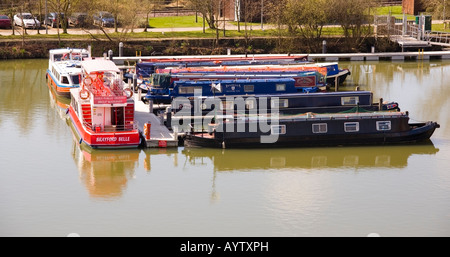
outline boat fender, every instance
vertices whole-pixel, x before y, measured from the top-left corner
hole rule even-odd
[[[91,77],[85,77],[87,78],[83,78],[85,79],[83,80],[86,85],[91,85],[93,81]]]
[[[83,141],[82,137],[81,139],[80,137],[79,144],[81,145]]]
[[[68,114],[70,110],[68,109],[70,108],[67,108],[65,114],[66,112],[66,116]]]
[[[133,95],[133,91],[129,88],[125,88],[124,91],[129,93],[126,93],[127,97],[127,98],[131,98]]]
[[[87,100],[90,96],[90,95],[89,91],[88,91],[84,89],[82,89],[79,93],[79,97],[83,100]]]
[[[225,141],[223,141],[222,144],[222,148],[225,149],[226,149]]]

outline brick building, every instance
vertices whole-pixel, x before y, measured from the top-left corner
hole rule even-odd
[[[224,17],[229,20],[238,21],[238,20],[243,21],[247,20],[249,22],[261,22],[261,13],[262,9],[261,7],[265,0],[223,0],[223,7],[221,10],[220,17],[226,16]]]
[[[412,15],[417,15],[421,12],[424,12],[425,10],[425,6],[423,3],[424,0],[403,0],[402,3],[402,9],[404,13]]]

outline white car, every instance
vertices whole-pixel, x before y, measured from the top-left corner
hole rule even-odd
[[[36,29],[40,28],[41,25],[39,21],[34,17],[33,17],[31,13],[19,13],[14,16],[14,25],[18,26],[22,26],[26,28],[32,28]],[[23,24],[22,22],[23,20]]]

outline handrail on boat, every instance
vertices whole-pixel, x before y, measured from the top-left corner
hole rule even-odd
[[[101,126],[97,126],[97,124],[92,124],[85,121],[87,120],[83,120],[83,125],[87,128],[95,132],[118,132],[129,131],[138,130],[139,128],[139,124],[136,120],[131,123],[126,124],[122,125],[117,125]]]

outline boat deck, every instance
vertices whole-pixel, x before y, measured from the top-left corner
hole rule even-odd
[[[139,130],[143,133],[145,123],[150,123],[151,125],[150,140],[146,140],[146,144],[145,144],[147,148],[159,148],[178,147],[178,137],[172,133],[168,129],[155,114],[149,112],[149,105],[145,104],[138,98],[138,94],[134,94],[135,106],[135,118],[138,122]]]

